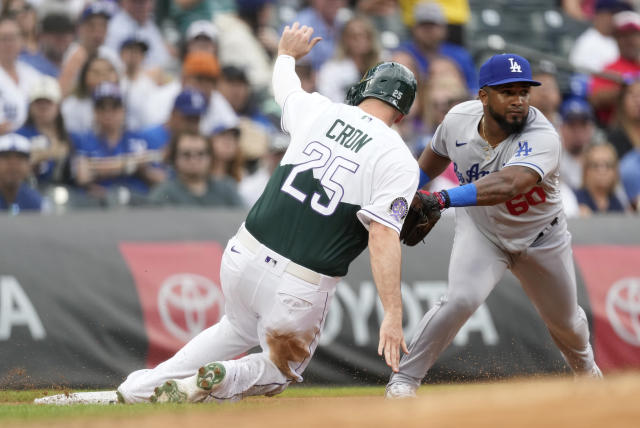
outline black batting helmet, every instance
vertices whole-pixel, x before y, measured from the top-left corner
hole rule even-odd
[[[413,73],[404,65],[394,62],[382,62],[371,68],[367,71],[361,81],[351,87],[348,92],[345,100],[348,105],[358,105],[366,98],[373,97],[381,100],[391,105],[405,115],[408,113],[415,98],[417,83]]]

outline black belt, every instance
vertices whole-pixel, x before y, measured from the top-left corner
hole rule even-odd
[[[550,224],[550,226],[555,226],[558,222],[558,217],[555,217]],[[538,240],[543,237],[546,231],[547,230],[540,232],[536,239],[537,240]]]

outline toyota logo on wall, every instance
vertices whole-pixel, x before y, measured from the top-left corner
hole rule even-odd
[[[606,311],[609,321],[617,335],[623,340],[628,343],[635,346],[640,346],[640,278],[625,278],[612,285],[607,294],[606,301]]]
[[[162,284],[158,294],[158,308],[161,319],[167,330],[175,337],[186,342],[208,327],[207,314],[214,312],[214,319],[219,320],[224,311],[224,298],[218,286],[208,278],[196,274],[182,273],[168,277]]]

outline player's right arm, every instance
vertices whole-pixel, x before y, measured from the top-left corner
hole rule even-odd
[[[299,59],[306,55],[322,38],[316,37],[310,40],[313,31],[312,27],[304,26],[300,27],[299,23],[295,22],[291,27],[286,26],[279,42],[278,49],[278,57],[274,66],[274,70],[272,80],[275,100],[282,108],[289,94],[297,91],[301,91],[301,83],[299,78],[295,72],[295,60]]]
[[[419,182],[418,189],[423,188],[425,184],[437,177],[447,168],[450,162],[445,141],[445,124],[449,116],[447,114],[444,121],[437,128],[431,140],[426,146],[418,160],[419,168]]]
[[[419,188],[423,187],[422,179],[423,174],[432,179],[442,174],[451,162],[449,158],[436,154],[431,147],[431,144],[427,144],[419,158],[418,161],[421,173],[421,185]]]

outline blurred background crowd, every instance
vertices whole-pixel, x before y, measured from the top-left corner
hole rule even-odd
[[[409,66],[419,80],[419,94],[410,113],[397,129],[417,157],[450,107],[477,96],[477,67],[494,53],[515,52],[529,59],[541,87],[532,88],[530,102],[554,124],[562,140],[561,181],[567,216],[586,216],[606,212],[638,213],[640,189],[640,14],[640,1],[628,0],[285,0],[1,0],[0,17],[0,209],[13,214],[28,211],[63,213],[74,210],[171,205],[249,207],[256,201],[287,147],[288,137],[280,133],[280,111],[270,92],[271,71],[282,27],[295,21],[312,26],[323,39],[296,67],[305,91],[317,91],[338,102],[369,67],[382,60],[394,60]],[[452,167],[432,184],[438,189],[459,184]]]

